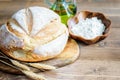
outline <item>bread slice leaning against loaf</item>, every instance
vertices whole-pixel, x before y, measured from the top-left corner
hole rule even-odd
[[[20,10],[12,16],[12,18],[5,24],[0,27],[0,50],[10,57],[21,61],[32,62],[41,61],[49,59],[54,57],[60,54],[64,49],[67,43],[68,37],[68,31],[65,25],[61,23],[60,17],[54,12],[53,11],[43,7],[39,7],[35,6],[36,7],[30,7],[26,9],[22,9]]]

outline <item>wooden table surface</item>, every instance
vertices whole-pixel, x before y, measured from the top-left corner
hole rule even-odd
[[[48,77],[48,80],[120,80],[120,0],[77,0],[78,11],[85,10],[96,11],[104,13],[112,22],[110,33],[110,34],[107,38],[102,41],[92,45],[84,45],[83,43],[79,42],[78,42],[80,46],[80,54],[81,54],[78,60],[72,64],[66,66],[58,69],[54,71],[49,71],[42,73],[39,74],[44,75]],[[0,25],[1,25],[7,21],[11,16],[13,13],[22,8],[35,5],[48,7],[45,3],[44,5],[44,0],[0,0]],[[1,71],[0,72],[0,80],[32,80],[23,75],[16,75],[5,73]]]

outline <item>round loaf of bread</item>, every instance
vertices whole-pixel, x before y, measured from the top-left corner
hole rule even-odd
[[[54,12],[53,11],[43,7],[39,7],[35,6],[36,7],[28,7],[30,8],[20,10],[12,16],[12,18],[5,24],[0,27],[0,50],[10,57],[21,61],[32,62],[41,61],[49,59],[54,57],[61,53],[65,47],[67,43],[68,37],[68,31],[65,25],[61,23],[61,21],[59,15]]]

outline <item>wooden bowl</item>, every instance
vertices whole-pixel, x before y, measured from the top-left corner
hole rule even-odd
[[[77,13],[74,17],[70,18],[67,23],[70,35],[73,39],[76,39],[81,41],[87,44],[92,44],[104,39],[105,38],[108,36],[110,29],[111,21],[104,16],[104,14],[97,12],[84,11],[80,11],[82,12]],[[92,17],[96,17],[102,21],[102,22],[105,26],[105,30],[101,36],[98,36],[92,39],[86,39],[80,36],[76,35],[71,31],[71,27],[73,27],[73,25],[77,24],[81,19],[92,18]]]

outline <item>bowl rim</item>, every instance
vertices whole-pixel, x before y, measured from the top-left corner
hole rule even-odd
[[[94,42],[96,42],[100,40],[100,38],[103,38],[103,39],[107,37],[110,32],[111,22],[104,14],[99,12],[86,11],[82,11],[78,12],[77,14],[74,14],[76,15],[68,19],[67,23],[69,32],[70,34],[70,35],[83,39],[80,41],[82,41],[86,43],[85,41],[94,41],[95,39],[99,38],[97,41]],[[105,29],[102,35],[97,36],[94,38],[88,39],[83,37],[79,35],[74,34],[71,30],[70,28],[73,26],[70,25],[71,21],[74,21],[75,22],[74,18],[75,20],[76,16],[77,18],[80,13],[81,15],[81,12],[85,12],[89,13],[102,15],[105,20],[108,21],[109,21],[109,22],[108,26],[105,26]],[[102,22],[104,21],[102,20],[101,20]],[[105,25],[104,22],[103,24]],[[92,17],[94,17],[93,15]],[[96,15],[96,17],[97,17],[97,16]],[[86,16],[86,18],[87,18],[87,17]],[[80,40],[80,39],[79,38],[79,40]],[[83,41],[83,40],[84,40],[84,41]]]

